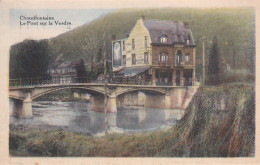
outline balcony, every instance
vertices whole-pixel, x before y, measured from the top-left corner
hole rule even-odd
[[[178,63],[171,61],[169,61],[165,62],[167,61],[161,62],[157,61],[153,61],[152,64],[154,66],[170,67],[182,67],[189,66],[193,66],[192,62],[182,62]]]
[[[173,63],[169,61],[157,62],[159,61],[155,62],[153,60],[152,65],[157,66],[161,66],[170,67]]]
[[[190,62],[182,62],[176,63],[173,65],[177,67],[186,66],[193,66],[193,63],[189,61]]]
[[[175,65],[176,67],[180,66],[184,66],[185,63],[183,62],[176,62]]]

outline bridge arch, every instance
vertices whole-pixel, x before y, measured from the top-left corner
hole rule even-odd
[[[129,92],[138,91],[142,91],[140,92],[145,91],[156,92],[157,93],[164,94],[165,96],[166,92],[166,91],[158,89],[146,88],[136,88],[134,89],[128,89],[118,93],[116,93],[116,96],[121,96],[119,95],[125,94]]]
[[[89,87],[80,87],[74,86],[72,87],[67,87],[53,88],[45,91],[36,95],[34,95],[30,98],[33,100],[34,100],[39,97],[47,94],[62,90],[67,89],[83,89],[83,90],[95,92],[100,94],[105,95],[105,92],[101,90],[96,89]]]

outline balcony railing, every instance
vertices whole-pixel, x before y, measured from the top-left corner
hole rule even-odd
[[[173,63],[169,61],[166,61],[162,62],[152,62],[153,65],[160,66],[171,66],[172,64]]]

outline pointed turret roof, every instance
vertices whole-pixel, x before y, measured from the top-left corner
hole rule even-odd
[[[56,58],[55,62],[64,62],[64,59],[62,58],[63,54],[59,54],[61,55],[58,55],[57,60]]]

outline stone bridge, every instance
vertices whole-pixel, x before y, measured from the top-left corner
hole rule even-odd
[[[81,84],[61,84],[43,85],[35,86],[9,87],[9,98],[11,98],[13,102],[13,115],[21,117],[28,118],[32,117],[32,101],[41,96],[61,90],[70,89],[76,89],[83,92],[91,93],[92,99],[92,110],[104,110],[104,99],[107,94],[107,112],[117,112],[117,105],[140,105],[139,99],[144,101],[141,105],[145,106],[149,107],[166,108],[172,108],[185,109],[194,94],[197,90],[197,86],[184,87],[176,86],[158,86],[136,85],[111,84],[107,84],[107,89],[104,84],[85,83],[85,84],[79,83]],[[146,93],[141,97],[138,92]],[[131,102],[129,100],[135,100]]]

